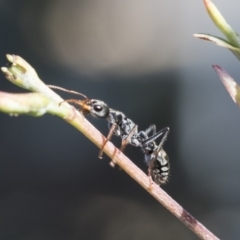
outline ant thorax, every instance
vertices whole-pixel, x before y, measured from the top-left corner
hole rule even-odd
[[[110,130],[114,124],[115,125],[116,125],[114,133],[114,135],[119,136],[120,136],[122,140],[124,140],[128,139],[128,143],[134,146],[138,146],[141,144],[140,143],[137,138],[138,132],[137,125],[130,119],[125,116],[122,112],[111,109],[109,115],[107,119],[109,124],[108,123]]]

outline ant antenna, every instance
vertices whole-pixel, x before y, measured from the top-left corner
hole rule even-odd
[[[82,96],[83,97],[87,100],[89,98],[87,96],[81,93],[71,90],[66,89],[58,86],[52,85],[46,85],[50,88],[55,89],[70,93]]]
[[[76,104],[76,105],[81,106],[81,111],[83,114],[87,114],[90,113],[90,108],[89,106],[85,104],[88,100],[89,102],[89,98],[85,95],[81,93],[71,90],[66,89],[58,86],[52,85],[46,85],[50,88],[59,90],[70,93],[74,94],[79,95],[85,98],[84,100],[71,99],[67,99],[59,103],[59,105],[60,105],[65,102]]]

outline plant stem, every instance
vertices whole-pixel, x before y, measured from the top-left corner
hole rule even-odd
[[[3,67],[2,70],[8,80],[17,85],[24,88],[38,93],[12,94],[0,92],[0,111],[10,114],[27,114],[36,116],[40,116],[46,113],[54,114],[62,118],[81,132],[96,145],[100,148],[104,142],[105,138],[93,125],[89,123],[83,115],[73,107],[66,103],[59,105],[62,100],[63,99],[50,89],[41,81],[33,68],[24,60],[20,56],[6,55],[11,64],[9,68]],[[209,240],[219,239],[186,211],[175,201],[160,187],[149,179],[149,177],[141,170],[117,148],[110,142],[107,142],[104,148],[104,152],[117,164],[159,202],[182,222],[198,236],[202,239]]]

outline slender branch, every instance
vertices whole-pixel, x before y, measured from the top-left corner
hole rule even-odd
[[[11,114],[28,114],[36,116],[40,116],[46,113],[54,114],[62,118],[79,130],[96,145],[100,148],[104,142],[105,138],[101,133],[82,116],[82,114],[73,107],[66,103],[59,105],[62,100],[59,96],[50,89],[41,81],[33,68],[19,56],[6,55],[11,64],[9,68],[3,67],[2,70],[8,80],[19,86],[30,90],[37,93],[17,94],[12,94],[0,92],[0,111]],[[135,165],[118,149],[110,142],[107,142],[104,148],[104,152],[129,175],[145,189],[159,202],[182,222],[198,236],[202,239],[209,240],[216,240],[219,239],[185,210],[164,191],[164,190],[154,183],[150,183],[149,178],[146,174]]]

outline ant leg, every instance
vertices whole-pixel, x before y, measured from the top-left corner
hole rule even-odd
[[[149,125],[151,126],[144,131],[139,131],[138,135],[137,133],[137,138],[140,143],[141,141],[141,144],[144,144],[146,140],[150,139],[149,138],[149,134],[152,132],[153,133],[152,136],[156,134],[156,126],[154,125]]]
[[[138,127],[136,124],[129,134],[126,139],[122,140],[122,142],[121,146],[120,151],[123,152],[126,146],[130,141],[130,140],[135,132],[136,130],[137,132],[137,127]]]
[[[155,156],[155,160],[157,158],[158,154],[161,150],[165,141],[166,141],[167,137],[169,133],[170,129],[168,127],[166,128],[162,129],[166,131],[165,132],[160,143],[159,144],[155,152],[154,151]]]
[[[145,130],[145,132],[147,135],[148,136],[152,131],[153,134],[151,135],[155,135],[156,133],[156,127],[153,123],[153,125],[149,125],[151,126]]]
[[[98,157],[101,159],[102,159],[103,151],[104,148],[106,144],[111,138],[118,125],[116,123],[112,124],[112,125],[110,129],[109,133],[102,146],[99,153]]]
[[[127,137],[126,139],[122,140],[122,145],[121,143],[120,151],[123,152],[126,146],[129,142],[135,132],[135,129],[136,131],[138,126],[136,124],[133,129],[132,129],[130,133]],[[110,163],[110,166],[115,167],[116,163],[112,160]]]
[[[159,137],[164,134],[163,138],[164,140],[162,144],[163,144],[166,139],[168,134],[170,130],[169,127],[168,127],[161,129],[161,130],[145,140],[146,141],[143,141],[142,145],[144,145],[154,141]]]

